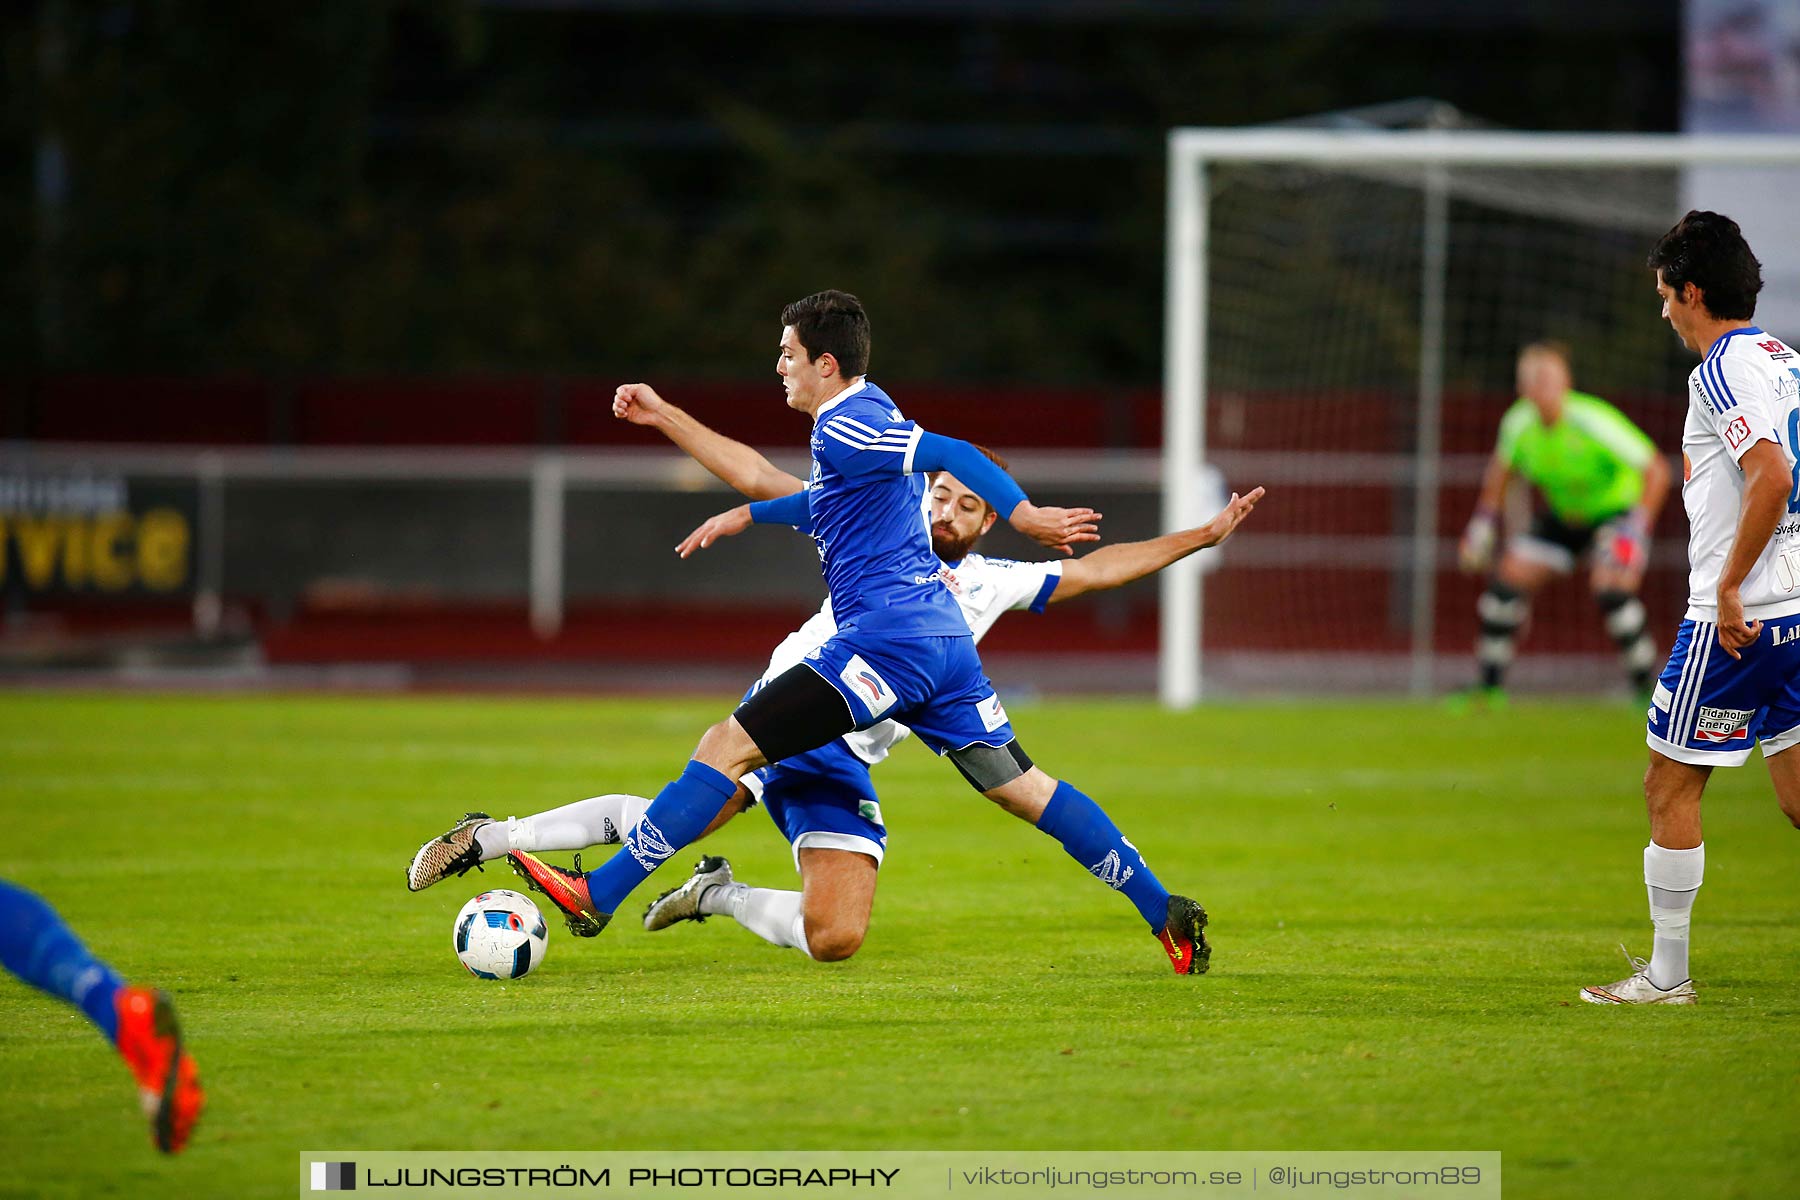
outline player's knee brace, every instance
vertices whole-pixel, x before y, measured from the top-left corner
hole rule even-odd
[[[855,728],[848,700],[814,670],[798,664],[769,682],[735,710],[734,716],[768,762],[773,763],[826,744]]]
[[[1002,748],[979,743],[948,752],[948,756],[964,777],[977,791],[984,794],[1020,778],[1034,765],[1015,738]]]

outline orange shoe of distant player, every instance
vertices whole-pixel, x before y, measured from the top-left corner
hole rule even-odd
[[[164,992],[138,987],[125,987],[118,992],[115,1001],[118,1024],[117,1047],[137,1078],[142,1105],[158,1149],[168,1154],[178,1153],[184,1148],[204,1106],[204,1096],[194,1062],[184,1049],[172,1002]]]

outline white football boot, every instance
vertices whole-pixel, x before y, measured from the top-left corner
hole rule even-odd
[[[713,887],[733,883],[728,860],[718,856],[706,856],[697,864],[692,876],[680,886],[665,892],[647,907],[643,919],[644,929],[651,931],[661,930],[679,921],[688,920],[703,922],[706,918],[699,907],[702,896]]]
[[[1685,980],[1669,989],[1658,989],[1648,978],[1648,961],[1633,957],[1622,944],[1620,948],[1634,972],[1623,980],[1603,986],[1585,987],[1579,993],[1580,998],[1587,1003],[1610,1005],[1631,1004],[1646,1005],[1651,1004],[1692,1005],[1697,1003],[1697,996],[1691,979]]]
[[[419,891],[434,885],[453,874],[461,876],[471,869],[481,870],[480,848],[475,841],[475,833],[480,828],[494,822],[485,812],[470,812],[448,831],[427,841],[414,855],[407,869],[407,885],[410,891]]]

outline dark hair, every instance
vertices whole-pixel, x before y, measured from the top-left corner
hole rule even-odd
[[[975,450],[1004,471],[1011,471],[1008,462],[1002,455],[978,443],[969,443]]]
[[[1646,260],[1649,267],[1662,272],[1662,281],[1679,294],[1689,282],[1699,287],[1703,308],[1715,319],[1749,319],[1755,315],[1756,297],[1762,288],[1761,265],[1746,242],[1736,221],[1711,211],[1691,210],[1660,239]]]
[[[853,295],[839,290],[826,290],[787,305],[781,315],[782,324],[793,328],[810,361],[816,361],[821,354],[830,353],[836,360],[841,374],[847,378],[861,376],[867,371],[871,342],[869,321],[861,302]]]

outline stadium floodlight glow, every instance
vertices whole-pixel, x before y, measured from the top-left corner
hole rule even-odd
[[[1170,531],[1201,521],[1198,479],[1203,463],[1220,466],[1232,488],[1268,484],[1270,498],[1225,552],[1230,565],[1290,573],[1258,593],[1254,608],[1260,623],[1342,621],[1341,645],[1317,631],[1294,644],[1295,658],[1338,650],[1394,659],[1391,683],[1423,696],[1438,686],[1437,579],[1449,556],[1443,526],[1468,515],[1439,513],[1445,483],[1466,485],[1480,462],[1442,452],[1448,387],[1460,419],[1510,388],[1510,356],[1522,342],[1568,326],[1580,337],[1577,387],[1628,397],[1682,398],[1686,365],[1671,351],[1642,262],[1650,244],[1696,200],[1727,211],[1736,171],[1800,173],[1800,137],[1548,134],[1477,130],[1264,129],[1173,129],[1168,135],[1162,523]],[[1203,695],[1204,603],[1199,566],[1191,558],[1162,572],[1158,687],[1164,705],[1186,708]],[[1270,431],[1209,450],[1208,419],[1257,434],[1259,404],[1274,403],[1289,421],[1310,399],[1319,429]],[[1335,532],[1332,523],[1359,504],[1391,507],[1383,532]],[[1319,529],[1292,507],[1281,486],[1319,490],[1335,480],[1337,502],[1318,501]],[[1291,592],[1312,592],[1383,611],[1372,616],[1302,610]],[[1393,428],[1388,445],[1349,423],[1357,403]],[[1792,238],[1791,219],[1761,231],[1739,215],[1753,246]],[[1342,589],[1359,557],[1376,568]],[[1356,487],[1388,489],[1379,502],[1349,494]],[[1520,263],[1548,266],[1538,281]],[[1510,271],[1527,281],[1491,279]]]

